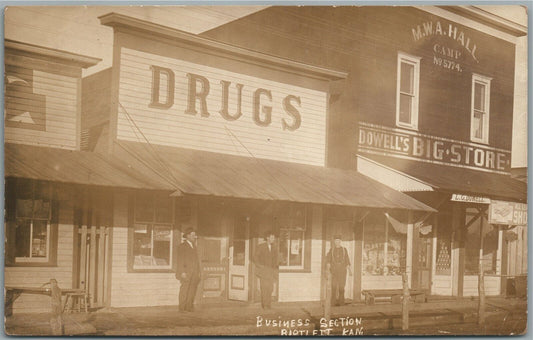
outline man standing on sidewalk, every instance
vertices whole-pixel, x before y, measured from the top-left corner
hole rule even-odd
[[[330,264],[330,270],[332,274],[332,297],[331,304],[335,306],[340,306],[344,305],[344,294],[347,269],[351,277],[352,274],[349,257],[346,248],[341,246],[342,240],[341,235],[334,235],[334,244],[327,255],[326,263]]]
[[[181,284],[179,296],[179,310],[192,312],[194,309],[193,305],[197,287],[200,281],[200,263],[195,242],[197,237],[195,231],[191,228],[185,229],[184,236],[185,240],[178,246],[177,253],[177,265],[176,278],[180,280]]]
[[[256,274],[259,278],[260,282],[261,298],[261,304],[263,309],[271,309],[271,301],[273,289],[273,286],[278,274],[278,249],[274,246],[275,236],[270,230],[265,235],[266,242],[259,245],[254,255],[254,262],[256,266]]]

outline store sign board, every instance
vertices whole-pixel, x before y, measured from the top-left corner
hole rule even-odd
[[[478,196],[474,196],[459,194],[452,194],[452,196],[451,201],[481,204],[490,204],[491,202],[490,198]]]
[[[117,139],[157,144],[251,157],[270,159],[324,166],[325,152],[327,97],[326,92],[235,72],[224,69],[123,47],[121,51],[120,66],[119,105]]]
[[[412,131],[360,122],[358,134],[358,152],[363,153],[380,155],[452,166],[505,174],[509,174],[511,155],[510,151],[484,146],[477,144],[428,135]]]
[[[527,225],[527,204],[504,201],[492,200],[489,209],[489,223],[493,224],[516,225]]]
[[[451,70],[460,73],[464,71],[464,66],[465,56],[469,56],[474,62],[479,63],[477,55],[477,45],[474,40],[469,36],[459,27],[451,23],[447,23],[439,21],[426,21],[411,28],[413,42],[424,41],[426,37],[431,39],[431,47],[433,54],[433,65],[445,69]]]

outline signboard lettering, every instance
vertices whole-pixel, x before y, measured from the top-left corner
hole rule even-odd
[[[425,37],[434,36],[440,36],[445,37],[461,44],[473,59],[478,63],[479,61],[476,55],[477,46],[463,31],[458,29],[458,27],[450,23],[447,27],[442,25],[440,21],[433,22],[432,20],[428,22],[425,22],[411,29],[412,31],[413,39],[415,42]],[[460,55],[456,54],[456,50],[450,54],[448,54],[448,48],[438,48],[442,46],[433,45],[435,53],[444,54],[444,55],[458,59]]]
[[[464,195],[460,194],[452,194],[451,202],[452,201],[470,203],[485,204],[489,204],[492,202],[489,198],[477,196]]]
[[[149,106],[160,109],[170,109],[174,104],[174,96],[176,79],[175,74],[171,69],[154,65],[151,65],[152,75],[152,83],[151,100]],[[209,117],[211,113],[207,104],[212,85],[207,78],[199,74],[187,73],[187,100],[185,113],[194,116],[200,113],[200,117]],[[236,83],[232,92],[230,81],[220,80],[221,89],[220,108],[218,112],[226,121],[236,121],[243,115],[242,108],[244,84]],[[273,102],[274,98],[271,90],[264,88],[258,88],[253,91],[253,106],[252,119],[257,126],[264,127],[271,125],[272,119]],[[302,119],[299,109],[302,103],[301,97],[290,94],[284,97],[281,101],[285,116],[281,118],[280,123],[282,130],[295,131],[300,127]],[[228,108],[230,99],[230,92],[236,99],[237,107],[235,113],[230,113]]]
[[[408,130],[396,129],[360,122],[358,134],[358,152],[382,155],[427,162],[488,171],[506,173],[510,172],[510,152],[508,151],[475,144],[422,134]]]
[[[503,201],[492,200],[489,209],[489,223],[493,224],[516,225],[527,225],[527,204]]]

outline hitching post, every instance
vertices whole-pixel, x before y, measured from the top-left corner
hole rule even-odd
[[[402,330],[408,330],[409,326],[409,302],[410,296],[408,282],[408,276],[406,272],[403,272],[402,275],[403,294],[402,305]]]
[[[52,313],[51,317],[50,322],[52,333],[52,335],[63,335],[63,330],[62,309],[61,290],[58,285],[57,281],[54,279],[50,279],[51,293],[51,313]]]
[[[330,319],[331,313],[332,287],[331,288],[332,276],[330,268],[331,266],[329,262],[326,266],[326,283],[325,281],[326,287],[325,303],[324,310],[324,316],[327,321],[331,320]]]

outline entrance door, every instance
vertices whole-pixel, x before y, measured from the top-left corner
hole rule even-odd
[[[431,232],[427,235],[420,235],[419,242],[418,268],[419,278],[419,288],[424,289],[430,291],[431,287],[431,274],[432,252],[432,244],[433,240]]]
[[[250,247],[249,234],[249,222],[246,217],[241,216],[236,218],[236,220],[233,226],[232,239],[230,244],[229,253],[229,299],[243,301],[248,301],[249,289],[249,274],[250,256],[249,251]]]
[[[77,240],[77,247],[78,251],[77,256],[77,288],[85,289],[89,294],[89,308],[100,308],[105,307],[108,277],[107,272],[107,261],[109,250],[109,227],[101,226],[95,226],[87,227],[86,225],[78,227]]]

